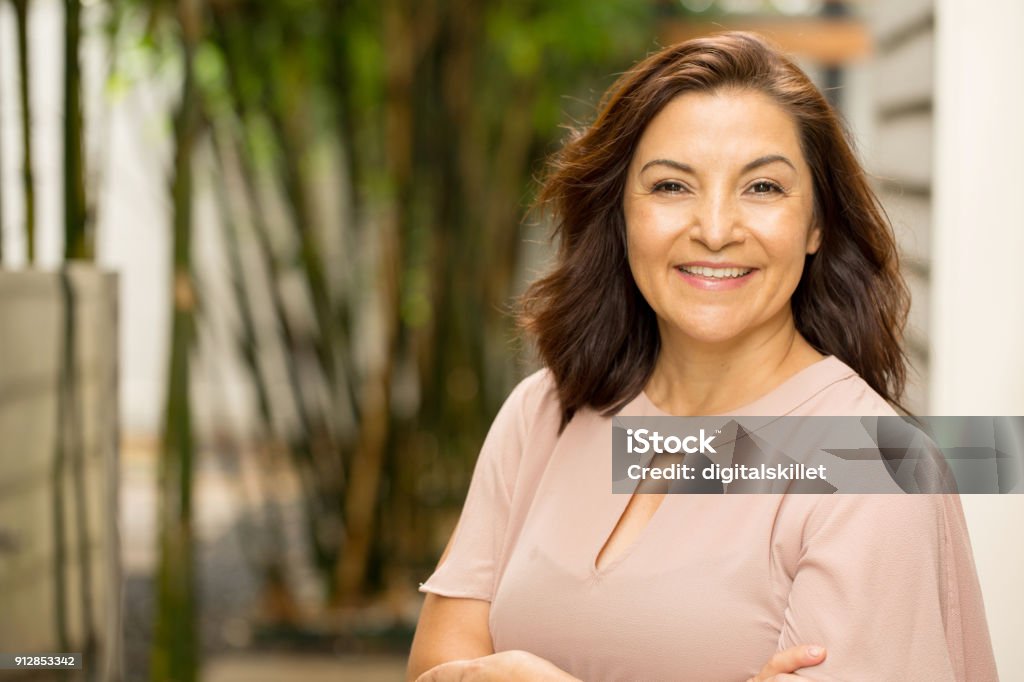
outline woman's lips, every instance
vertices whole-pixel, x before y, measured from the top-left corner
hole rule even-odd
[[[699,289],[711,291],[722,291],[743,287],[758,269],[730,263],[702,263],[686,263],[675,268],[686,283]]]

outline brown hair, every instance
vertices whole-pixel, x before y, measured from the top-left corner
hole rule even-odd
[[[910,299],[899,270],[897,249],[892,229],[858,162],[841,119],[806,75],[786,57],[753,33],[728,32],[675,45],[647,57],[620,78],[605,95],[594,123],[576,134],[552,158],[536,205],[549,211],[560,243],[554,271],[534,283],[520,300],[520,325],[534,337],[541,358],[553,374],[561,403],[564,424],[583,406],[613,414],[645,388],[661,347],[655,314],[636,287],[627,260],[622,199],[628,167],[641,135],[654,116],[675,97],[688,92],[711,92],[729,86],[764,92],[793,116],[799,132],[802,150],[814,177],[815,217],[823,232],[820,250],[809,258],[791,302],[797,330],[820,352],[834,355],[855,370],[881,396],[898,407],[906,379],[902,334]]]

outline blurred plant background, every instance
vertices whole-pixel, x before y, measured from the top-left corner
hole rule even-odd
[[[588,117],[598,92],[650,46],[655,7],[649,3],[320,0],[187,0],[102,2],[11,0],[14,40],[3,34],[1,60],[17,60],[18,107],[5,103],[0,115],[19,114],[21,136],[0,138],[19,150],[21,221],[3,221],[7,266],[60,265],[72,260],[95,260],[107,206],[140,184],[107,156],[122,121],[113,113],[127,98],[145,98],[130,114],[143,117],[136,153],[163,178],[170,283],[167,298],[148,301],[170,317],[158,440],[141,439],[127,418],[125,464],[139,451],[154,450],[156,499],[126,491],[125,506],[156,503],[148,535],[158,541],[152,573],[137,580],[128,566],[126,678],[195,680],[202,651],[226,639],[204,619],[206,605],[243,582],[249,599],[227,624],[227,641],[259,644],[403,651],[408,645],[418,603],[416,584],[429,573],[458,512],[479,443],[502,400],[524,369],[507,305],[523,280],[524,216],[542,158],[554,148],[569,117]],[[64,43],[63,140],[65,249],[46,263],[36,219],[34,87],[39,87],[35,20],[60,25]],[[237,533],[235,562],[206,582],[211,553],[196,544],[203,468],[220,470],[222,484],[247,512]],[[215,392],[222,363],[240,368],[246,403],[212,411],[241,419],[203,419]],[[100,96],[82,120],[83,74]]]
[[[601,92],[624,70],[655,46],[730,27],[761,30],[789,49],[842,109],[883,176],[876,185],[897,218],[912,287],[929,285],[931,84],[907,77],[931,70],[932,1],[882,12],[869,31],[858,4],[826,0],[507,0],[0,0],[0,315],[20,299],[5,289],[16,275],[57,272],[54,413],[35,426],[20,413],[15,362],[0,373],[0,433],[22,421],[46,437],[39,471],[53,484],[54,540],[39,553],[61,576],[70,561],[90,584],[88,526],[104,513],[79,463],[89,460],[89,411],[91,366],[76,354],[76,283],[98,266],[120,272],[119,317],[104,317],[120,397],[102,418],[119,437],[120,464],[111,477],[120,493],[121,541],[101,545],[123,557],[123,618],[105,619],[103,603],[56,583],[53,609],[37,615],[60,644],[100,647],[104,622],[124,631],[109,674],[86,669],[85,679],[171,680],[280,678],[400,679],[420,602],[416,586],[429,575],[453,527],[486,429],[510,388],[533,364],[509,317],[511,301],[547,261],[546,229],[526,216],[543,162],[574,123],[589,121]],[[229,655],[268,651],[313,652],[328,658],[327,667],[272,669],[263,661],[233,676],[215,664]],[[0,517],[0,583],[35,571],[24,545]],[[862,78],[873,32],[892,79],[877,103]],[[927,375],[928,320],[919,316],[910,343],[914,363]],[[5,462],[34,455],[5,447],[0,464],[0,509],[4,503]],[[0,342],[33,347],[32,335],[0,327]],[[353,655],[391,655],[382,668]]]
[[[436,558],[438,539],[451,527],[447,515],[422,512],[457,510],[472,460],[489,420],[516,376],[509,319],[500,305],[512,294],[531,174],[556,137],[566,91],[619,67],[646,42],[643,5],[586,3],[368,2],[189,2],[115,6],[116,40],[142,41],[163,65],[177,70],[181,84],[173,118],[174,148],[171,187],[174,239],[173,328],[161,470],[162,497],[153,673],[157,679],[184,679],[194,667],[196,628],[191,486],[198,446],[189,403],[190,351],[210,317],[230,315],[233,344],[247,371],[259,418],[256,434],[227,446],[278,464],[258,468],[257,491],[275,486],[275,469],[294,474],[302,507],[303,545],[321,588],[315,614],[297,602],[281,549],[286,535],[273,500],[263,506],[263,543],[248,548],[248,556],[265,596],[258,626],[290,636],[309,636],[309,616],[339,614],[391,594],[399,642],[412,624],[400,618],[408,593]],[[202,184],[213,183],[219,233],[233,296],[227,309],[204,304],[202,278],[191,256],[193,196]],[[358,618],[340,621],[326,638],[360,625]],[[195,164],[201,155],[208,165],[201,175]],[[235,435],[219,431],[220,447]]]

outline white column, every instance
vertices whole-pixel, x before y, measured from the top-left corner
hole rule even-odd
[[[933,272],[932,276],[930,412],[934,414],[1024,414],[1024,92],[1024,4],[1018,0],[990,0],[982,4],[966,0],[936,0],[936,65]]]
[[[1024,414],[1024,93],[1024,4],[1018,0],[936,0],[936,117],[932,293],[930,410],[932,414]],[[1020,645],[1020,633],[1024,631],[1024,589],[1019,580],[1024,571],[1024,544],[1021,540],[1021,520],[1024,516],[1024,495],[990,496],[970,495],[963,498],[1001,679],[1018,679],[1024,669],[1024,650]]]

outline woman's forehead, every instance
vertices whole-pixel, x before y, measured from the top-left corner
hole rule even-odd
[[[730,89],[711,93],[697,92],[683,94],[673,99],[654,117],[641,136],[634,159],[637,170],[655,158],[668,158],[695,168],[708,164],[726,164],[744,166],[754,160],[774,155],[789,158],[797,169],[805,165],[796,122],[788,112],[768,96],[756,91]]]

